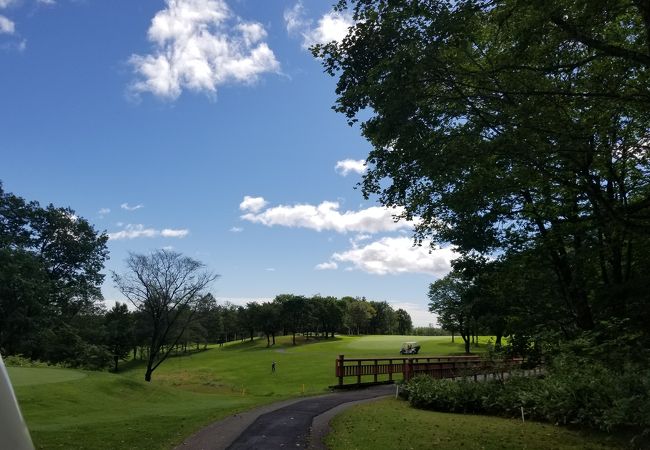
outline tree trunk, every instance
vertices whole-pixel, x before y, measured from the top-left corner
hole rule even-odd
[[[295,330],[292,334],[292,341],[293,345],[296,345],[296,339],[295,341],[296,334]]]
[[[151,380],[151,375],[153,371],[150,366],[148,366],[145,375],[145,381],[150,382]]]
[[[275,334],[273,331],[272,336],[272,345],[275,345],[276,344],[275,339]]]
[[[119,359],[117,355],[114,355],[114,372],[118,373],[118,361]]]

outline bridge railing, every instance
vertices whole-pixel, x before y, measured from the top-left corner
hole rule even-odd
[[[481,374],[504,372],[508,371],[522,363],[523,359],[519,358],[510,359],[499,364],[491,363],[478,356],[473,355],[467,356],[430,356],[383,358],[352,358],[346,359],[344,355],[340,355],[336,362],[335,371],[339,386],[343,386],[345,377],[356,377],[356,384],[361,384],[362,377],[373,376],[373,383],[380,382],[379,375],[389,375],[384,381],[393,382],[396,374],[406,381],[417,375],[428,375],[435,378],[452,378],[460,376],[472,376],[476,377]]]

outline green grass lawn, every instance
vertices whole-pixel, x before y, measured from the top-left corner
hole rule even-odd
[[[427,411],[411,408],[406,401],[390,399],[360,405],[350,408],[332,421],[332,432],[325,438],[329,449],[336,450],[413,449],[417,450],[438,449],[480,449],[484,450],[521,449],[573,449],[577,450],[590,449],[594,450],[624,448],[621,443],[601,435],[586,434],[547,424],[484,416],[452,414]]]
[[[144,363],[131,360],[119,374],[48,368],[9,367],[10,376],[37,448],[93,449],[100,448],[169,448],[204,425],[218,418],[258,405],[296,396],[323,393],[338,380],[334,376],[334,361],[340,353],[350,357],[398,355],[401,342],[415,338],[400,336],[368,336],[364,337],[339,337],[325,341],[303,341],[300,337],[298,346],[291,345],[290,337],[278,337],[276,346],[267,349],[265,339],[227,344],[222,348],[210,346],[207,351],[168,359],[154,372],[152,383],[143,382]],[[443,354],[463,352],[461,344],[451,344],[448,337],[419,337],[423,354]],[[271,363],[276,360],[277,372],[271,375]]]
[[[334,376],[335,360],[340,353],[350,357],[398,356],[402,341],[417,340],[422,344],[422,355],[461,354],[463,349],[459,339],[454,344],[446,337],[367,336],[363,337],[339,337],[325,341],[300,341],[298,346],[291,346],[290,337],[280,337],[276,346],[266,349],[266,339],[228,344],[222,348],[210,347],[207,351],[168,359],[153,374],[152,383],[144,383],[144,363],[131,360],[119,374],[48,368],[8,368],[25,417],[37,447],[75,449],[120,448],[146,449],[169,448],[213,420],[254,406],[296,396],[323,393],[338,380]],[[277,373],[271,374],[271,361],[277,362]]]

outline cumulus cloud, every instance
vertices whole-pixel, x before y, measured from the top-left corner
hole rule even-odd
[[[316,270],[335,270],[338,268],[338,264],[335,262],[329,261],[331,262],[326,262],[318,264],[315,267]]]
[[[302,39],[302,46],[306,49],[315,44],[322,44],[334,41],[341,41],[347,34],[349,29],[354,23],[351,14],[348,12],[331,11],[325,14],[314,23],[314,20],[307,18],[305,9],[302,1],[298,1],[292,8],[285,10],[284,16],[287,32],[291,35],[299,35]]]
[[[168,238],[183,238],[189,234],[189,230],[185,229],[167,229],[159,230],[152,228],[146,228],[141,224],[127,224],[122,230],[108,234],[109,239],[114,240],[132,239],[141,238],[170,237]]]
[[[257,213],[266,206],[268,202],[262,197],[257,197],[245,196],[243,200],[239,206],[240,210],[244,211],[248,211],[252,213]]]
[[[353,248],[344,252],[332,254],[332,260],[351,264],[353,268],[369,273],[379,275],[409,273],[422,273],[440,277],[446,275],[451,269],[451,260],[458,256],[451,248],[442,248],[431,251],[427,241],[423,246],[413,246],[413,240],[407,237],[385,237],[379,240],[369,243],[364,246],[356,246],[353,242]]]
[[[17,0],[0,0],[0,9],[5,8],[6,8],[11,5],[17,3]]]
[[[366,170],[365,160],[360,160],[346,159],[337,162],[335,168],[336,171],[343,176],[347,176],[350,172],[354,172],[358,174],[365,174]]]
[[[179,238],[183,238],[189,234],[189,230],[185,229],[163,229],[160,233],[161,237]]]
[[[15,26],[14,22],[8,19],[7,17],[0,15],[0,34],[14,34],[15,30]]]
[[[134,206],[130,206],[128,203],[124,203],[120,205],[121,208],[128,211],[134,211],[140,209],[144,207],[144,205],[140,204]]]
[[[244,220],[269,226],[299,227],[311,229],[318,231],[335,231],[341,233],[353,232],[360,233],[373,233],[395,231],[404,228],[411,228],[414,224],[404,221],[396,222],[393,216],[402,213],[402,208],[390,209],[382,207],[372,207],[355,211],[339,212],[340,206],[338,202],[324,201],[318,205],[302,204],[290,206],[282,205],[266,209],[262,211],[262,207],[241,216]],[[260,196],[257,200],[264,200]]]
[[[265,41],[266,31],[260,23],[247,22],[233,14],[224,0],[166,0],[166,8],[158,12],[152,20],[147,36],[154,48],[150,55],[132,55],[130,61],[137,75],[137,79],[130,87],[136,95],[147,91],[159,97],[173,100],[179,97],[184,89],[215,95],[218,86],[228,83],[253,84],[264,72],[278,73],[281,67],[273,52]]]
[[[233,227],[228,231],[235,233],[239,233],[243,232],[243,228],[239,227]]]

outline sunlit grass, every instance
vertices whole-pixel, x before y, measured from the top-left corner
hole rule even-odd
[[[37,447],[75,449],[120,448],[148,449],[153,448],[169,448],[205,424],[236,411],[291,397],[324,393],[338,381],[334,375],[335,360],[341,353],[348,357],[398,356],[402,342],[416,340],[421,343],[423,355],[462,353],[463,348],[459,340],[452,344],[449,337],[424,337],[390,336],[339,337],[327,340],[305,340],[301,337],[298,346],[293,346],[288,336],[277,338],[277,345],[267,349],[265,339],[227,344],[223,347],[211,346],[206,351],[168,359],[153,374],[152,383],[144,383],[144,363],[136,360],[124,364],[125,370],[118,374],[47,368],[11,368],[10,373],[25,417]],[[271,374],[271,364],[275,360],[277,367],[276,374]]]
[[[474,449],[488,450],[517,449],[543,450],[550,449],[598,450],[605,449],[624,448],[623,444],[612,438],[601,434],[587,434],[547,424],[484,416],[441,413],[411,408],[406,401],[391,399],[355,406],[334,418],[330,435],[325,438],[329,449],[336,450],[412,449],[420,450],[437,449],[443,450]]]

